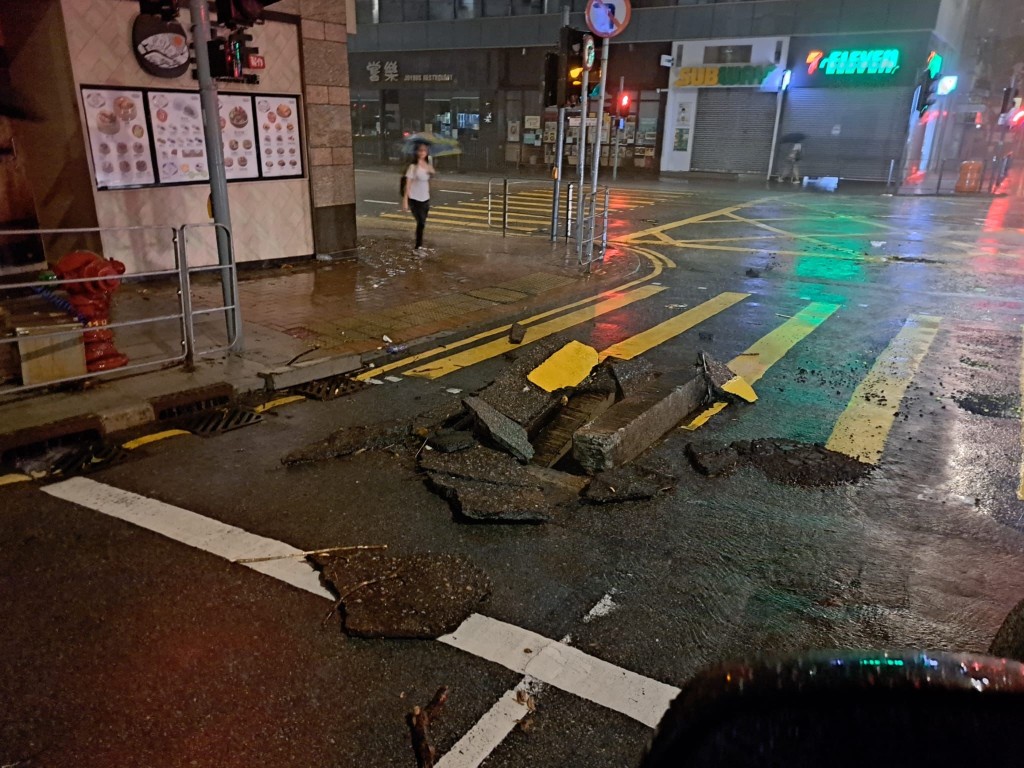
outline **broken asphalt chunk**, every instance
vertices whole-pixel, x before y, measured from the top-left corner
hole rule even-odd
[[[463,401],[466,408],[473,414],[475,426],[481,434],[522,462],[528,462],[535,454],[526,431],[522,426],[478,397],[470,397]]]
[[[338,430],[325,439],[294,450],[281,459],[282,464],[291,465],[320,461],[349,455],[368,450],[380,450],[404,443],[407,437],[407,428],[403,422],[389,422],[379,425],[348,427]]]
[[[460,555],[426,553],[400,556],[364,551],[340,556],[316,555],[310,558],[320,571],[321,581],[337,594],[345,632],[350,635],[369,638],[413,638],[434,639],[456,629],[491,594],[490,578],[469,559]]]
[[[564,344],[566,340],[553,337],[532,344],[528,347],[518,351],[515,358],[498,376],[492,383],[479,393],[479,398],[520,425],[532,436],[545,423],[559,406],[559,395],[543,391],[529,382],[527,375]]]
[[[509,329],[508,340],[511,344],[521,344],[526,336],[527,328],[519,323],[513,323]]]
[[[570,341],[551,355],[526,376],[530,382],[547,392],[552,392],[576,386],[585,380],[599,361],[598,350],[577,341]]]
[[[648,500],[654,498],[671,480],[661,479],[644,473],[633,467],[628,466],[597,474],[590,483],[583,495],[584,499],[595,504]]]
[[[828,486],[854,482],[866,476],[873,467],[844,454],[832,451],[820,445],[775,439],[740,440],[721,448],[702,448],[691,444],[687,446],[687,454],[696,470],[708,476],[722,475],[746,464],[752,465],[774,481],[787,484],[808,487]]]
[[[686,447],[686,453],[694,467],[700,473],[711,477],[724,475],[734,470],[742,461],[740,454],[732,446],[716,449],[702,449],[691,443]]]
[[[431,472],[428,476],[430,484],[450,501],[455,512],[470,520],[489,522],[512,522],[539,523],[548,521],[549,505],[543,493],[536,487],[500,485]]]
[[[466,431],[452,430],[440,430],[427,439],[427,445],[437,451],[444,453],[451,453],[468,449],[476,445],[476,440],[472,433]]]
[[[757,396],[751,385],[725,364],[701,352],[698,357],[698,364],[703,367],[709,383],[717,396],[723,400],[741,400],[745,402],[752,403],[757,400]]]
[[[606,364],[612,375],[617,385],[620,398],[632,397],[637,394],[657,377],[658,373],[654,369],[652,365],[646,358],[636,357],[630,360],[622,360],[615,358],[610,358]]]

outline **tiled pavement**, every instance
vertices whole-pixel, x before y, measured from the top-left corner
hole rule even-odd
[[[610,253],[607,262],[588,281],[562,245],[551,246],[544,238],[503,238],[451,232],[434,232],[430,242],[436,249],[423,260],[412,256],[404,235],[390,228],[375,231],[361,222],[364,246],[353,261],[312,264],[242,273],[239,289],[243,318],[248,326],[256,325],[320,348],[316,354],[363,353],[385,345],[384,335],[397,344],[445,331],[482,324],[576,297],[583,285],[590,294],[636,264],[620,254]],[[195,287],[197,304],[217,303],[219,288]]]

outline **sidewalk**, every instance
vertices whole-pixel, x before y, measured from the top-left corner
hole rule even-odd
[[[301,357],[301,361],[347,359],[365,363],[389,359],[443,343],[443,339],[470,329],[492,327],[611,288],[650,268],[632,255],[611,248],[604,263],[595,265],[589,277],[577,266],[574,253],[563,244],[551,245],[546,237],[508,237],[446,231],[428,231],[427,241],[434,250],[423,259],[411,255],[409,225],[391,226],[379,219],[360,218],[360,247],[351,261],[289,263],[239,272],[239,292],[244,328],[244,350],[241,354],[200,360],[192,373],[177,367],[96,381],[85,387],[26,393],[0,401],[0,449],[39,428],[61,422],[98,419],[103,433],[131,429],[154,420],[154,402],[180,393],[226,382],[240,393],[264,388],[260,374]],[[175,304],[173,290],[137,289],[127,284],[114,298],[114,320]],[[118,346],[135,361],[173,356],[174,338],[154,327],[143,334],[119,334]],[[209,349],[224,344],[223,316],[210,314],[197,324],[197,335]],[[220,300],[219,284],[193,284],[194,306],[216,306]]]

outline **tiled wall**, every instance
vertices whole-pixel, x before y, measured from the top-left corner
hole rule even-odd
[[[61,0],[75,83],[191,89],[197,88],[190,72],[175,80],[156,78],[145,73],[136,62],[131,50],[131,27],[139,6],[124,0]],[[310,188],[308,179],[238,182],[228,184],[237,261],[263,260],[314,253]],[[99,225],[105,227],[136,225],[171,225],[194,222],[210,222],[207,213],[207,185],[94,192]],[[302,94],[299,38],[299,28],[293,24],[269,22],[252,29],[254,43],[267,58],[267,68],[260,73],[261,83],[255,87],[232,84],[224,90]],[[105,238],[104,254],[124,261],[133,270],[168,268],[168,255],[165,249],[125,246],[125,238]],[[190,263],[214,263],[217,257],[205,243],[190,250]],[[308,125],[305,138],[308,147],[315,147]],[[182,11],[180,22],[188,29],[188,12]]]

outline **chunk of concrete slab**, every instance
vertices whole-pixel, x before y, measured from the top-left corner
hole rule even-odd
[[[608,368],[616,383],[620,398],[627,398],[635,395],[657,378],[658,373],[647,359],[643,357],[637,357],[630,360],[623,360],[615,358],[610,358],[606,361]]]
[[[264,379],[266,390],[274,391],[296,386],[320,379],[351,372],[360,369],[363,365],[359,355],[339,355],[304,361],[291,365],[258,372],[259,377]]]
[[[345,633],[366,638],[412,638],[433,639],[455,630],[490,595],[491,583],[487,574],[466,557],[459,555],[425,553],[397,556],[375,551],[361,551],[339,556],[317,555],[310,558],[320,570],[321,580],[338,595]]]
[[[602,414],[614,405],[616,397],[615,392],[607,393],[596,391],[573,395],[569,401],[547,425],[542,429],[533,442],[535,453],[531,463],[541,467],[553,467],[571,451],[575,432],[586,424]]]
[[[443,454],[432,452],[420,453],[419,466],[423,469],[432,472],[501,485],[529,487],[536,485],[535,481],[523,471],[523,466],[508,454],[479,445],[468,450],[450,454]]]
[[[596,349],[576,341],[571,341],[559,349],[528,374],[528,380],[546,392],[552,392],[576,386],[586,379],[600,359]]]
[[[622,400],[592,422],[577,430],[573,438],[573,457],[589,473],[607,471],[624,465],[636,458],[703,404],[707,389],[703,373],[696,374],[691,370],[666,374],[632,397]]]
[[[478,397],[469,397],[462,402],[473,415],[476,426],[483,435],[524,463],[529,461],[535,453],[526,431],[522,426]]]
[[[538,388],[527,380],[528,374],[565,343],[565,338],[554,337],[536,342],[517,352],[516,357],[498,377],[478,395],[480,399],[518,423],[532,436],[552,416],[559,406],[559,397]]]
[[[519,323],[513,323],[510,328],[508,336],[509,342],[513,344],[521,344],[525,338],[527,332],[527,328]]]

